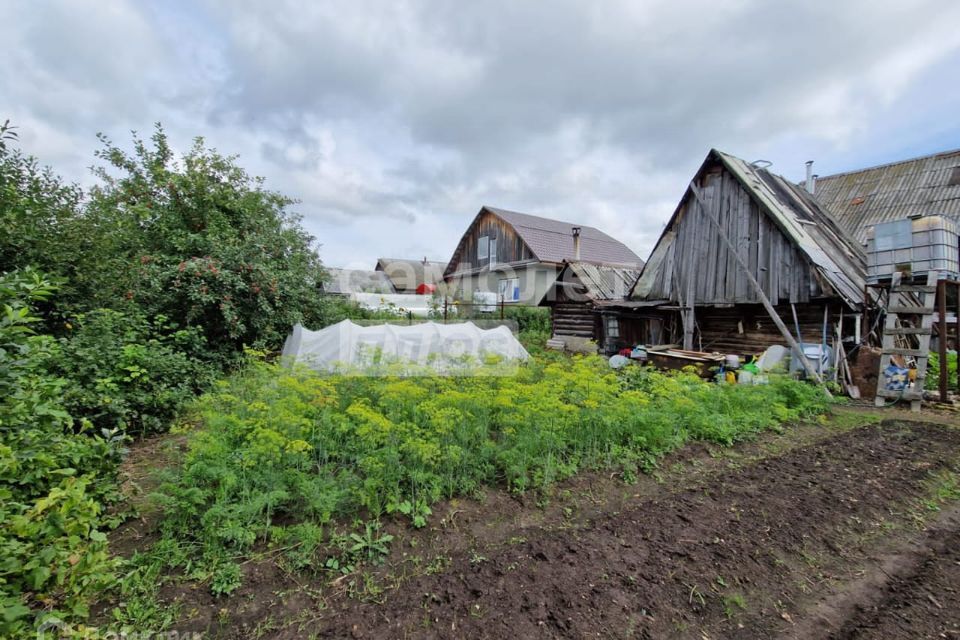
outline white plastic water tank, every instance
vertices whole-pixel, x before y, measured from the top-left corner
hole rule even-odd
[[[894,272],[908,272],[915,275],[935,270],[946,275],[960,276],[960,237],[957,223],[950,218],[933,215],[878,224],[868,230],[868,246],[867,250],[868,278],[869,282],[879,282],[891,277]]]

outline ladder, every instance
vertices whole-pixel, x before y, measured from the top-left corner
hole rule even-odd
[[[886,398],[911,401],[911,411],[919,411],[921,406],[932,332],[934,307],[936,298],[938,275],[938,271],[929,271],[926,284],[902,284],[902,273],[894,273],[885,307],[886,315],[883,331],[881,356],[879,368],[875,405],[884,407]],[[917,373],[916,381],[913,388],[900,391],[886,389],[884,372],[890,364],[892,355],[911,356],[916,359]],[[900,314],[919,315],[921,319],[920,327],[906,327],[900,326],[899,318]],[[916,336],[919,344],[917,349],[898,347],[897,337]],[[917,294],[922,301],[921,306],[899,303],[900,293]]]

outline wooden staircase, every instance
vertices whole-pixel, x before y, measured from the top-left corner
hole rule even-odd
[[[933,316],[937,290],[938,272],[932,271],[927,273],[927,284],[904,284],[900,273],[893,274],[886,305],[886,314],[882,340],[882,347],[876,394],[876,406],[885,406],[885,399],[910,400],[912,411],[919,411],[922,401],[933,322]],[[900,391],[885,389],[885,371],[890,364],[893,355],[915,358],[917,371],[916,381],[913,388]],[[904,327],[900,321],[900,314],[920,316],[921,320],[919,327]],[[899,303],[900,293],[916,294],[922,301],[920,306]],[[909,336],[917,336],[918,348],[898,346],[898,340],[910,339]]]

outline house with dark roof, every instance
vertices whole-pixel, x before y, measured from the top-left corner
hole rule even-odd
[[[422,260],[391,258],[379,258],[375,267],[375,271],[384,273],[392,283],[397,293],[406,294],[417,294],[434,291],[443,281],[443,275],[447,264],[439,261],[429,261],[425,256]]]
[[[799,342],[821,344],[825,330],[829,339],[838,328],[847,335],[855,332],[854,316],[859,316],[864,304],[865,256],[861,247],[805,189],[761,167],[712,149],[691,181],[627,298],[600,303],[620,314],[617,330],[622,345],[678,343],[686,349],[746,354],[756,353],[773,344],[784,344],[784,338],[764,304],[764,297]],[[843,316],[848,322],[838,327]]]
[[[565,222],[507,210],[484,206],[469,225],[458,244],[444,272],[444,280],[450,284],[456,298],[469,302],[474,299],[474,295],[494,295],[505,303],[538,304],[550,288],[567,260],[578,260],[635,267],[643,263],[641,258],[620,241],[593,227],[578,223]]]
[[[874,225],[918,216],[935,215],[944,216],[960,222],[960,149],[868,168],[815,178],[813,185],[814,196],[854,238],[861,246],[866,244],[868,230]]]

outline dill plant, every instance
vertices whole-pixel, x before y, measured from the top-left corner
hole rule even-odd
[[[329,559],[307,557],[324,552],[319,540],[327,530],[327,542],[343,539],[336,526],[351,522],[360,536],[369,534],[368,524],[391,514],[423,527],[438,500],[472,493],[484,486],[502,486],[514,493],[543,488],[585,469],[620,469],[628,479],[653,468],[659,458],[693,438],[728,445],[766,429],[823,413],[828,401],[819,390],[794,380],[778,379],[764,386],[731,386],[708,383],[689,372],[662,373],[641,366],[614,373],[600,357],[575,357],[528,362],[512,377],[393,377],[325,376],[255,360],[202,398],[196,408],[203,424],[189,435],[189,450],[177,475],[161,487],[158,498],[164,509],[163,535],[194,556],[193,566],[206,566],[217,591],[224,594],[239,584],[233,562],[261,544],[280,544],[295,532],[283,532],[309,523],[310,541],[297,556],[297,566],[331,567]]]

